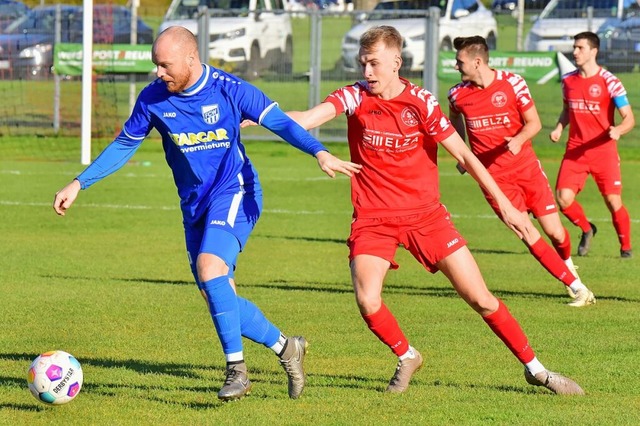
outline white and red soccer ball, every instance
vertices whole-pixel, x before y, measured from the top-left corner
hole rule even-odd
[[[44,353],[37,357],[32,363],[28,370],[27,379],[29,389],[33,396],[39,401],[48,404],[58,405],[67,403],[74,399],[80,391],[83,381],[83,374],[81,366],[75,357],[64,351],[57,350]]]

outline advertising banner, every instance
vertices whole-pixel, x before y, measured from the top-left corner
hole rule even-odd
[[[98,44],[93,46],[93,71],[98,74],[115,73],[149,73],[154,72],[155,66],[151,59],[151,45],[135,45],[125,44],[103,45]],[[82,44],[60,43],[55,45],[54,54],[54,73],[61,75],[77,76],[82,75],[82,61],[83,55]]]
[[[558,66],[556,58],[556,52],[509,52],[491,51],[489,61],[490,67],[512,72],[521,75],[530,84],[544,84],[559,74]],[[440,52],[439,58],[438,75],[438,79],[442,81],[447,81],[456,82],[460,81],[460,74],[455,68],[455,52]]]

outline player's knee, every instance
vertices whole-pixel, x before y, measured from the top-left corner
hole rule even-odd
[[[196,262],[196,266],[198,277],[200,282],[204,282],[228,274],[229,269],[225,262],[220,258],[214,255],[205,253],[200,253]]]
[[[382,304],[382,300],[380,295],[371,293],[361,292],[356,292],[356,302],[358,306],[361,313],[367,315],[372,314],[376,312],[381,308]]]
[[[470,306],[479,314],[483,317],[489,315],[497,310],[499,305],[497,298],[487,291],[480,294],[475,295],[467,301]]]

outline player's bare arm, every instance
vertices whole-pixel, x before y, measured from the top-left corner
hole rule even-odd
[[[307,130],[317,127],[335,118],[337,115],[334,105],[328,102],[323,102],[308,110],[304,111],[289,111],[285,113],[302,127]]]
[[[615,126],[611,126],[609,130],[609,137],[615,140],[619,140],[621,136],[627,133],[633,129],[635,125],[635,120],[633,112],[630,105],[626,105],[617,109],[622,119],[621,123]]]
[[[569,114],[567,105],[564,105],[563,109],[559,117],[555,128],[550,132],[549,137],[552,142],[557,143],[560,139],[563,129],[568,125],[569,121]]]
[[[518,237],[522,239],[531,240],[533,232],[532,224],[525,214],[515,209],[509,200],[500,189],[486,169],[464,142],[456,132],[440,143],[470,174],[494,199],[499,206],[504,223],[515,232]]]
[[[513,155],[517,155],[521,150],[522,145],[527,141],[533,139],[541,129],[542,125],[535,105],[525,111],[522,115],[525,124],[520,131],[512,137],[505,137],[506,147]]]
[[[464,118],[461,114],[454,110],[450,106],[449,113],[449,118],[456,131],[463,141],[465,141],[466,135],[466,128]],[[456,165],[456,167],[460,174],[466,173],[466,170],[463,165],[458,162]]]
[[[76,198],[81,188],[80,182],[76,179],[75,179],[55,194],[55,196],[53,204],[53,208],[58,215],[64,216],[68,208],[72,205]]]

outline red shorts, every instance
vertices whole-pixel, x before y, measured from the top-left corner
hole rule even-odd
[[[610,148],[609,146],[595,150],[590,150],[583,152],[580,156],[567,152],[564,156],[560,167],[556,184],[556,189],[570,189],[577,195],[584,187],[588,175],[591,174],[601,194],[604,195],[615,194],[620,195],[622,191],[620,160],[615,143]]]
[[[494,178],[499,187],[511,202],[515,208],[522,212],[532,213],[536,217],[541,217],[557,211],[554,195],[540,162],[537,160],[526,168],[520,168],[513,172],[504,174]],[[497,215],[501,218],[501,213],[495,200],[483,189],[485,197]]]
[[[353,221],[351,227],[351,234],[347,242],[350,249],[349,260],[353,260],[355,256],[365,254],[383,258],[391,263],[391,269],[396,269],[400,266],[393,260],[397,249],[402,244],[429,272],[434,273],[438,271],[436,264],[443,259],[460,248],[466,245],[466,241],[456,229],[445,207],[442,205],[433,212],[399,217],[371,218],[358,218]]]

